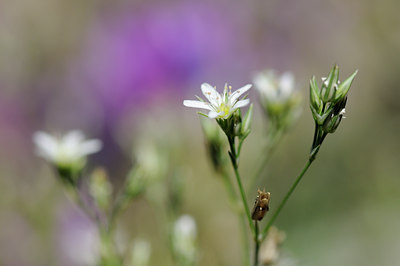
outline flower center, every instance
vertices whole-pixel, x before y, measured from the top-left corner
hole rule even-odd
[[[223,116],[225,116],[229,114],[230,109],[229,105],[225,104],[226,103],[221,103],[221,105],[219,107],[217,111],[220,112],[222,111],[224,114]]]

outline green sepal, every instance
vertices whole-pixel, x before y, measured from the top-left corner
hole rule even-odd
[[[198,111],[197,113],[202,116],[209,118],[208,115],[203,113],[204,112]]]
[[[315,77],[314,75],[310,81],[310,101],[313,107],[318,110],[322,109],[322,106],[320,94],[318,85],[316,81]]]
[[[317,154],[321,146],[321,144],[320,144],[313,149],[312,150],[310,153],[309,159],[311,162],[315,160]]]
[[[346,96],[351,86],[354,79],[358,72],[358,70],[356,70],[352,75],[343,82],[339,84],[337,93],[336,94],[334,101],[336,102],[340,100],[341,99]]]
[[[244,118],[243,119],[241,127],[241,137],[245,136],[244,138],[248,136],[248,135],[251,131],[251,127],[253,111],[253,104],[251,104]]]
[[[335,64],[331,70],[327,78],[323,83],[321,87],[321,93],[322,99],[325,103],[329,101],[331,99],[336,96],[334,96],[336,88],[334,88],[337,83],[339,79],[339,69],[337,65]],[[326,86],[326,82],[328,83]],[[331,90],[333,89],[334,91]]]
[[[322,126],[323,125],[325,121],[328,116],[329,114],[330,116],[330,111],[326,112],[325,113],[321,115],[318,113],[317,113],[315,109],[311,106],[310,110],[311,109],[314,120],[318,123],[317,124]]]

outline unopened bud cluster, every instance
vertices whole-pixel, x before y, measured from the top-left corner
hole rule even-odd
[[[348,78],[343,82],[339,82],[339,69],[337,65],[334,65],[327,78],[322,78],[322,84],[320,88],[314,76],[310,81],[310,106],[316,126],[316,131],[311,151],[311,157],[317,151],[328,133],[333,133],[338,127],[345,113],[345,108],[347,100],[347,95],[354,78],[357,74],[357,70]]]

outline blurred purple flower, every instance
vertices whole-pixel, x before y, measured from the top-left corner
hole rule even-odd
[[[229,53],[233,40],[233,30],[231,21],[217,10],[203,4],[189,3],[179,3],[179,5],[154,6],[136,13],[126,11],[110,15],[100,20],[89,37],[85,66],[85,70],[88,75],[91,87],[99,94],[108,115],[126,111],[126,107],[134,107],[151,99],[171,95],[200,82],[204,79],[205,73],[212,73]]]

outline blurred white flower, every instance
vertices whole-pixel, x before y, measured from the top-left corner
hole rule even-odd
[[[286,237],[284,232],[279,230],[275,227],[271,227],[266,238],[261,245],[260,249],[259,258],[260,262],[264,265],[275,265],[278,261],[280,257],[280,246],[283,242],[285,238]]]
[[[140,140],[139,144],[135,150],[135,156],[137,161],[137,165],[141,168],[145,176],[153,180],[159,179],[163,177],[167,171],[168,167],[168,156],[165,151],[161,149],[157,143],[154,143],[154,139],[148,139],[145,138]]]
[[[196,245],[197,232],[195,220],[189,215],[183,215],[174,223],[173,234],[173,244],[174,250],[178,258],[183,261],[185,265],[190,265],[194,263],[196,259],[197,248]]]
[[[169,159],[167,151],[161,148],[160,147],[155,139],[151,139],[141,138],[138,145],[139,146],[135,147],[134,157],[136,157],[136,163],[129,173],[126,182],[125,188],[125,192],[131,196],[134,197],[141,193],[152,184],[160,180],[165,177],[168,172],[168,159]]]
[[[221,118],[225,119],[229,117],[236,109],[243,107],[249,104],[250,100],[246,99],[239,100],[239,97],[249,90],[252,86],[250,83],[238,89],[232,93],[232,87],[226,84],[222,95],[218,93],[214,87],[207,83],[202,83],[201,88],[202,92],[209,102],[206,102],[201,99],[198,101],[190,100],[186,100],[182,103],[188,107],[199,108],[209,110],[208,117],[211,118]]]
[[[268,71],[261,72],[255,75],[253,82],[256,88],[259,92],[261,96],[265,101],[273,103],[284,103],[288,101],[292,95],[295,87],[294,78],[293,74],[290,72],[284,72],[281,76],[277,76],[275,72],[271,70],[266,70]]]
[[[131,265],[134,266],[144,266],[148,265],[150,258],[151,250],[151,246],[149,242],[145,240],[140,239],[136,239],[133,244],[132,251]]]
[[[281,129],[285,130],[291,126],[298,118],[301,112],[301,96],[298,90],[296,90],[295,82],[293,74],[289,72],[286,72],[279,76],[272,70],[266,70],[255,75],[253,82],[260,95],[260,102],[271,123],[277,130]]]
[[[48,161],[60,167],[81,167],[85,162],[88,155],[98,152],[102,147],[102,142],[96,139],[86,140],[84,134],[78,130],[74,130],[69,132],[61,138],[58,138],[42,131],[35,132],[33,136],[33,141],[36,146],[36,153]]]

